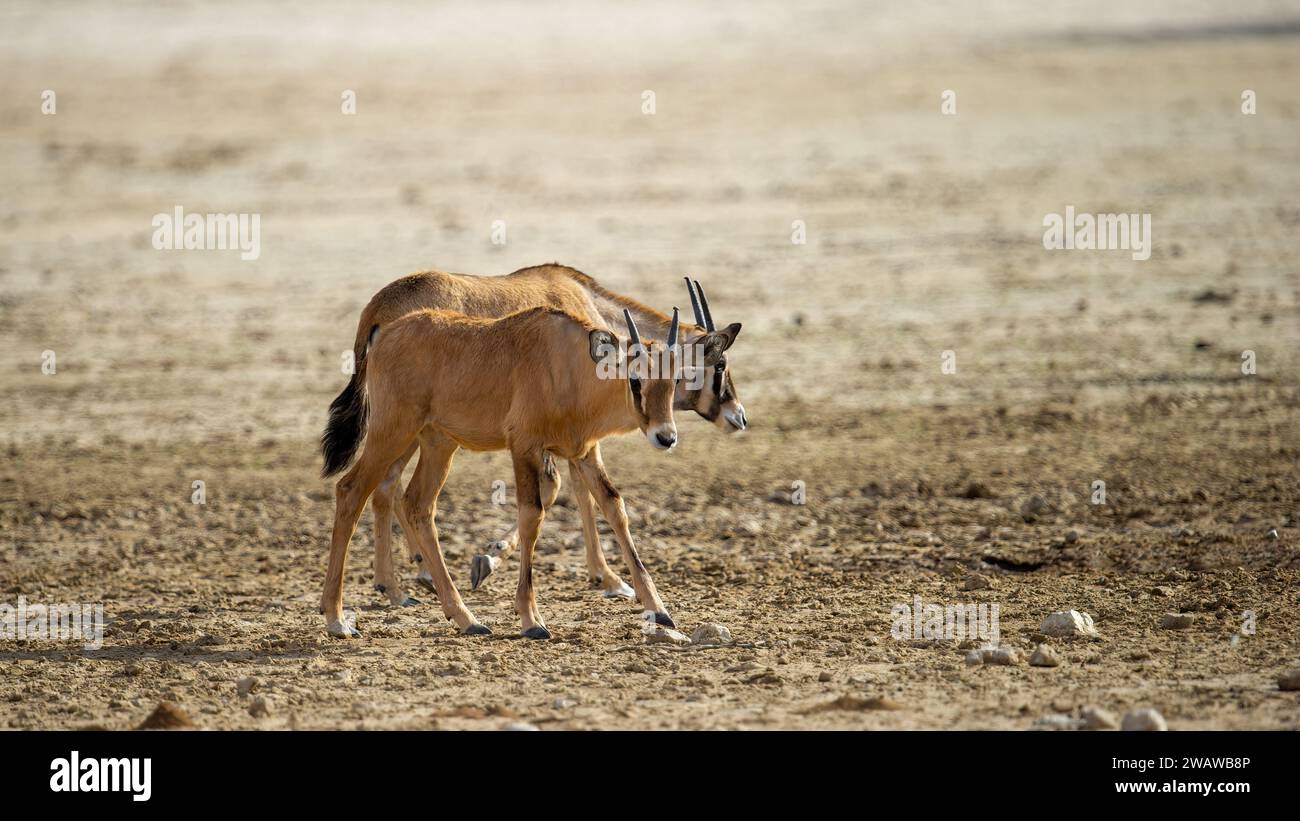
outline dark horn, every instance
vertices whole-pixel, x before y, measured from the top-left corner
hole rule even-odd
[[[679,312],[677,307],[674,307],[672,319],[667,339],[667,344],[670,349],[676,348],[678,343],[679,319]]]
[[[625,322],[629,333],[630,341],[629,350],[634,347],[643,347],[636,325],[628,309],[624,308],[623,311]]]
[[[713,319],[707,297],[704,290],[697,280],[694,283],[702,308],[705,327],[708,332],[714,332],[715,328]]]
[[[694,315],[696,325],[700,327],[705,327],[705,321],[696,292],[689,277],[684,277],[688,288]]]

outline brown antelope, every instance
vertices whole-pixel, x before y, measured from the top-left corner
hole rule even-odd
[[[404,316],[371,336],[366,375],[359,402],[331,416],[325,434],[327,470],[348,464],[364,433],[365,445],[361,455],[336,486],[336,509],[329,562],[321,606],[330,634],[343,637],[359,635],[343,618],[342,583],[349,543],[362,508],[395,462],[418,446],[422,453],[403,505],[408,531],[428,568],[445,616],[469,636],[491,633],[466,608],[447,571],[439,545],[435,520],[437,499],[458,449],[510,451],[514,467],[521,560],[515,604],[527,638],[545,639],[551,637],[537,609],[532,583],[532,556],[544,515],[542,479],[554,470],[553,456],[577,462],[583,479],[618,532],[637,595],[658,623],[672,623],[631,541],[622,502],[595,451],[595,444],[606,436],[640,429],[657,449],[671,449],[677,442],[672,412],[676,378],[678,320],[673,319],[663,352],[642,343],[633,317],[626,315],[630,343],[624,356],[613,334],[579,317],[554,308],[532,308],[494,321],[443,310],[421,310]],[[655,373],[637,365],[656,353],[664,364]],[[608,365],[612,357],[620,368],[599,370],[592,362]]]
[[[350,383],[331,405],[331,413],[342,415],[356,404],[364,380],[366,351],[371,335],[410,311],[426,308],[443,308],[474,316],[498,317],[531,307],[555,307],[586,318],[598,325],[614,328],[625,310],[650,334],[658,336],[666,332],[671,318],[637,301],[608,290],[586,274],[566,266],[555,264],[524,268],[506,276],[487,277],[431,271],[401,277],[376,293],[362,312],[354,346],[356,368]],[[727,433],[744,430],[749,422],[735,389],[725,353],[741,329],[739,322],[716,330],[704,288],[686,278],[696,324],[681,326],[686,346],[706,344],[703,379],[679,379],[673,404],[676,410],[692,410]],[[395,512],[405,532],[411,532],[397,498],[403,471],[415,448],[394,463],[372,498],[375,529],[375,587],[395,604],[407,605],[419,603],[407,596],[392,568],[391,521]],[[581,481],[579,463],[570,462],[570,477],[576,504],[581,515],[589,578],[608,596],[634,597],[634,591],[606,564],[597,528],[592,495]],[[517,528],[472,559],[471,585],[475,590],[519,544]],[[543,502],[547,507],[555,500],[560,486],[558,471],[543,475]],[[432,589],[430,570],[422,566],[416,581]],[[408,536],[408,553],[413,561],[424,564],[413,540]],[[327,458],[326,475],[342,466],[331,466]],[[328,451],[329,431],[323,441]]]

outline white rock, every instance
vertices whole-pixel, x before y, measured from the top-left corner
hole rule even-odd
[[[1039,632],[1049,636],[1061,637],[1084,636],[1096,636],[1097,632],[1092,617],[1088,614],[1073,610],[1054,612],[1044,619],[1039,628]]]
[[[1035,726],[1047,729],[1072,730],[1082,726],[1082,721],[1071,716],[1060,714],[1048,714],[1041,717],[1035,721]]]
[[[689,640],[694,644],[701,645],[726,645],[731,644],[733,640],[728,628],[723,625],[714,623],[706,623],[696,627]]]
[[[538,727],[532,724],[524,722],[513,722],[503,726],[501,729],[504,731],[523,731],[528,732],[539,731]]]
[[[260,679],[254,676],[249,676],[239,679],[236,683],[238,695],[242,697],[257,691],[260,687],[261,683]]]
[[[657,624],[647,624],[643,626],[644,643],[651,644],[691,645],[691,638],[676,630],[664,627]]]
[[[1090,705],[1082,708],[1080,715],[1084,728],[1090,730],[1115,730],[1119,728],[1119,723],[1112,713],[1099,707]]]
[[[1143,708],[1131,711],[1124,715],[1121,726],[1122,731],[1166,731],[1168,727],[1162,715],[1157,711],[1151,708]]]

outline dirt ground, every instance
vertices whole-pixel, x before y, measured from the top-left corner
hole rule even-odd
[[[340,3],[119,8],[86,3],[5,6],[0,111],[0,601],[104,603],[105,647],[0,639],[0,728],[134,728],[161,701],[177,702],[201,728],[1037,728],[1048,715],[1154,706],[1174,729],[1300,728],[1300,693],[1279,690],[1277,676],[1300,665],[1300,256],[1300,10],[1290,3],[1236,2],[1218,12],[1106,1],[1056,9],[1047,4],[667,4],[588,4],[346,8]],[[493,505],[492,482],[513,478],[506,454],[460,454],[438,513],[442,544],[466,602],[495,635],[461,638],[425,592],[421,606],[393,609],[372,588],[370,514],[354,536],[345,596],[364,638],[330,639],[317,612],[334,501],[315,447],[361,307],[388,280],[425,268],[496,274],[557,259],[662,309],[684,304],[683,273],[703,281],[721,321],[745,323],[730,362],[753,428],[730,438],[698,419],[679,417],[682,446],[663,456],[632,436],[605,443],[606,460],[628,503],[643,558],[681,628],[721,622],[736,644],[685,648],[644,645],[635,604],[601,598],[585,579],[579,521],[565,490],[543,529],[536,579],[551,642],[517,640],[513,559],[481,590],[469,593],[469,557],[509,528],[514,504]],[[1001,642],[1029,654],[1048,613],[1076,608],[1095,618],[1097,638],[1051,639],[1060,667],[966,665],[969,643],[895,638],[892,607],[925,603],[999,605]],[[261,257],[243,262],[235,251],[155,251],[150,218],[179,204],[189,211],[261,214]],[[1042,217],[1065,210],[1151,213],[1154,252],[1044,250]],[[1161,629],[1169,613],[1193,614],[1189,630]],[[57,114],[41,114],[42,90],[57,92]],[[356,91],[357,114],[340,113],[343,90]],[[1257,114],[1241,113],[1243,89],[1256,92]],[[956,114],[940,113],[943,91],[955,91]],[[193,481],[206,483],[206,505],[191,503]],[[506,223],[506,244],[491,243],[493,221]],[[1254,351],[1257,373],[1242,374],[1242,352]],[[42,373],[43,351],[56,353],[57,373]]]

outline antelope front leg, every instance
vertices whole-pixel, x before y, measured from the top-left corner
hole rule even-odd
[[[517,527],[521,549],[519,576],[515,604],[522,623],[524,637],[534,639],[550,639],[551,634],[544,624],[537,609],[533,581],[532,559],[535,546],[545,514],[542,502],[540,482],[544,460],[533,452],[512,450],[516,482],[517,504]]]
[[[416,540],[425,567],[429,569],[444,615],[466,635],[485,635],[491,632],[487,627],[481,624],[465,606],[448,573],[438,540],[435,522],[437,498],[445,482],[458,446],[455,442],[447,438],[423,432],[420,438],[421,455],[413,478],[403,498],[405,517],[412,529],[408,535]]]
[[[375,589],[386,596],[394,606],[412,606],[420,603],[415,599],[407,596],[393,569],[391,540],[394,505],[404,468],[418,446],[413,443],[403,457],[392,465],[372,497],[371,502],[374,515],[375,549],[374,565]]]
[[[366,502],[393,463],[408,446],[410,440],[400,442],[401,425],[393,424],[391,430],[374,432],[368,438],[361,456],[355,464],[336,485],[336,507],[327,572],[320,605],[321,613],[325,616],[327,630],[331,635],[341,637],[355,637],[361,635],[354,626],[347,624],[344,618],[342,603],[343,580],[351,537]]]
[[[579,464],[574,461],[569,461],[573,495],[581,516],[585,549],[586,563],[590,579],[603,588],[603,596],[607,598],[620,597],[630,599],[635,598],[635,591],[628,585],[607,565],[603,552],[596,520],[595,502],[582,477]]]
[[[625,507],[621,496],[608,476],[597,448],[593,447],[580,463],[580,471],[586,484],[613,530],[630,573],[634,590],[639,601],[645,610],[644,617],[664,626],[673,627],[674,623],[665,608],[650,577],[635,548],[629,529]]]
[[[502,539],[492,542],[485,553],[476,555],[472,558],[471,573],[471,590],[476,590],[520,544],[518,521],[515,527]],[[542,469],[539,476],[540,497],[543,510],[548,510],[557,498],[560,487],[560,479],[553,457],[545,453],[542,458]]]

